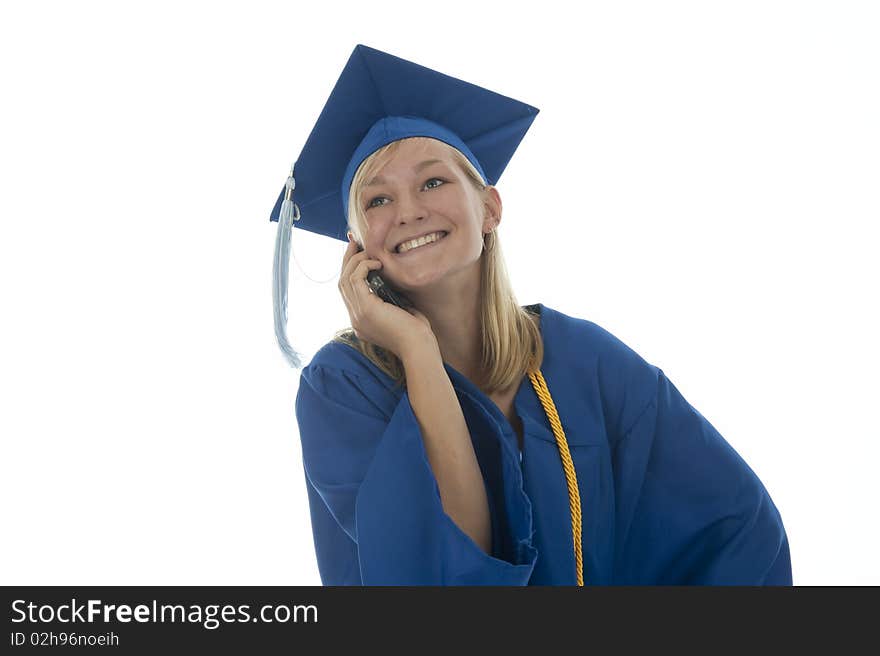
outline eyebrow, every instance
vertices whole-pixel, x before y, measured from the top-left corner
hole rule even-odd
[[[436,163],[443,163],[443,161],[439,159],[429,159],[431,160],[426,160],[420,163],[414,167],[413,171],[417,173],[429,166]],[[382,176],[375,176],[368,182],[367,182],[365,186],[371,186],[386,182]]]

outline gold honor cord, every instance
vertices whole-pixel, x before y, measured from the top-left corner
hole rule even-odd
[[[581,541],[582,527],[581,505],[575,470],[571,457],[568,445],[556,408],[541,372],[539,370],[534,373],[529,373],[530,380],[543,406],[554,433],[565,473],[568,490],[576,568],[577,586],[583,586],[583,569]]]

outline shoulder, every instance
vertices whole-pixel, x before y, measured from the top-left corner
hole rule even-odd
[[[650,364],[634,349],[604,326],[589,320],[568,315],[558,310],[542,306],[543,322],[548,338],[553,340],[553,344],[566,352],[580,356],[581,361],[605,367],[610,370],[618,370],[622,368],[636,374],[641,373],[651,375],[656,374],[656,367]]]
[[[595,390],[608,420],[620,430],[631,424],[656,395],[660,368],[648,362],[632,347],[605,327],[589,320],[568,315],[552,308],[542,307],[545,342],[545,362],[548,369],[568,384]]]
[[[322,397],[343,403],[375,409],[382,415],[390,416],[402,394],[402,390],[395,388],[394,381],[352,345],[332,339],[321,347],[302,370],[300,377],[300,398],[305,388],[319,393]]]
[[[327,368],[350,371],[354,373],[360,373],[364,366],[361,360],[363,356],[355,347],[342,341],[334,339],[329,341],[318,349],[307,365],[303,368],[303,372],[310,371],[320,368]]]
[[[362,353],[354,345],[359,339],[349,330],[342,335],[344,339],[332,339],[319,348],[309,362],[303,369],[304,374],[319,369],[331,369],[341,371],[378,382],[383,378],[389,378]],[[349,340],[354,343],[348,343],[344,340]]]

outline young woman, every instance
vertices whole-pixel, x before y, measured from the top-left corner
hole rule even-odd
[[[361,45],[357,46],[296,166],[298,188],[321,155],[338,159],[326,175],[335,197],[313,179],[292,210],[293,194],[283,192],[274,213],[289,221],[305,221],[312,206],[312,223],[299,225],[331,236],[348,235],[338,287],[352,324],[321,348],[302,371],[296,406],[318,566],[324,585],[475,585],[692,584],[791,585],[791,570],[787,536],[779,513],[758,477],[707,420],[690,405],[664,374],[600,326],[539,304],[519,307],[506,275],[498,234],[502,216],[502,199],[494,184],[538,110]],[[350,91],[369,77],[381,106],[365,113]],[[404,307],[382,299],[369,282],[372,270],[407,302]],[[494,121],[495,133],[472,122]],[[336,120],[349,127],[343,144]]]

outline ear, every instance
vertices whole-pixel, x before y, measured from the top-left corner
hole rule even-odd
[[[484,215],[483,228],[483,232],[488,232],[496,228],[499,224],[501,220],[502,210],[502,201],[499,193],[494,186],[488,186],[485,192],[484,205],[486,211]]]

